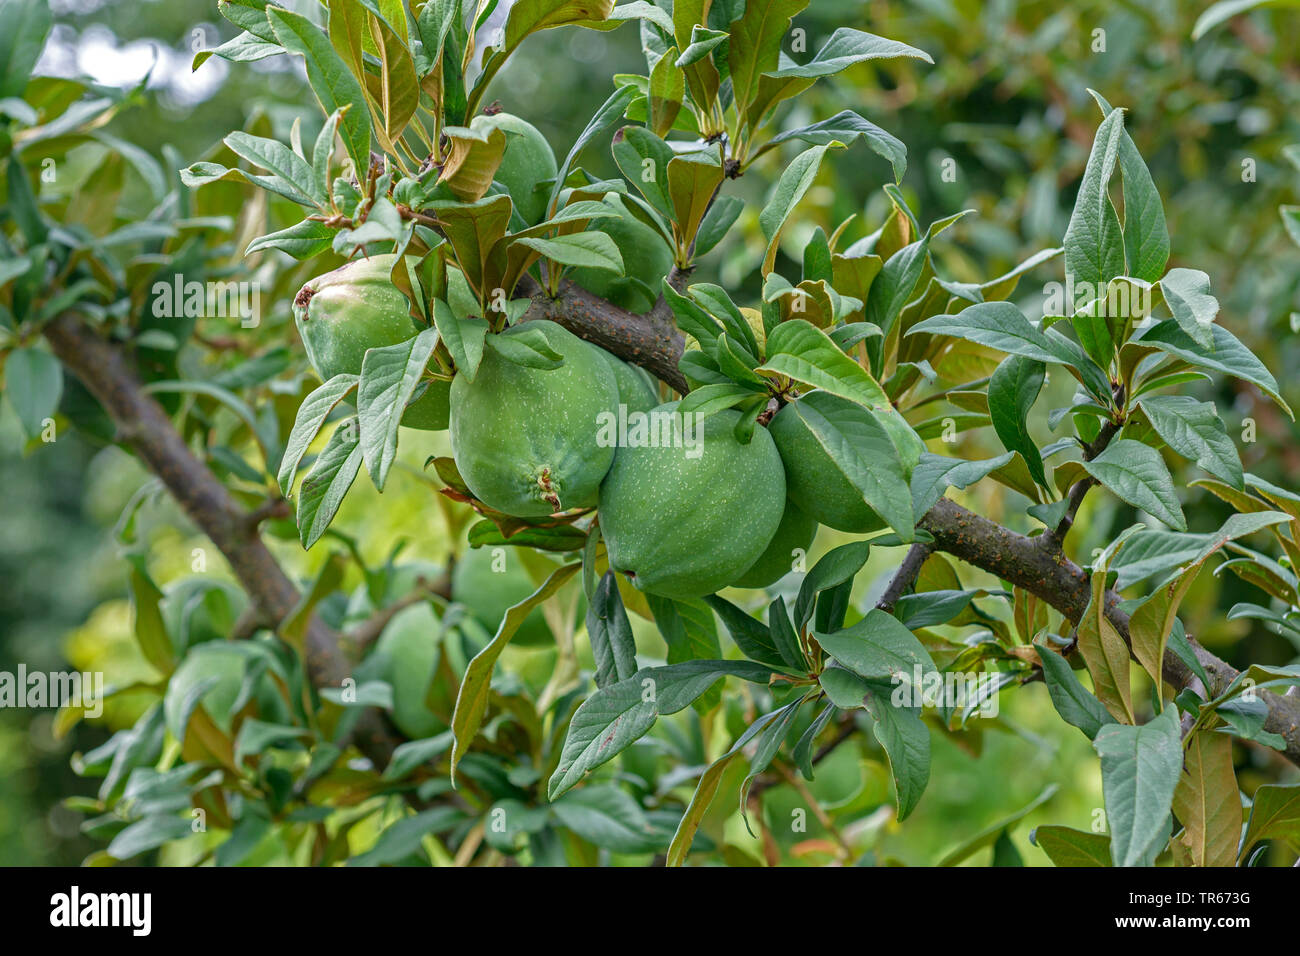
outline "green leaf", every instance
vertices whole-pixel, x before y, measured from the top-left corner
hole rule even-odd
[[[1031,840],[1042,849],[1057,867],[1111,867],[1110,842],[1106,835],[1085,832],[1062,826],[1049,825],[1036,828],[1031,834]]]
[[[1152,326],[1133,341],[1162,350],[1194,365],[1222,372],[1256,385],[1269,396],[1294,420],[1293,412],[1281,396],[1275,379],[1255,355],[1226,329],[1216,323],[1210,326],[1214,340],[1213,348],[1204,348],[1184,332],[1175,320],[1169,319]]]
[[[543,238],[518,238],[518,243],[536,250],[548,259],[565,266],[588,268],[620,273],[624,272],[624,263],[620,252],[613,239],[605,232],[589,231],[547,239]]]
[[[696,235],[713,198],[720,187],[725,175],[718,155],[715,150],[675,156],[666,167],[667,192],[672,206],[672,218],[676,224],[679,235],[688,241]]]
[[[278,249],[300,261],[310,259],[326,251],[331,247],[336,231],[316,220],[304,220],[284,229],[264,235],[250,242],[244,253],[246,256],[264,249]]]
[[[368,349],[364,354],[357,398],[361,447],[365,464],[377,490],[382,491],[396,454],[399,424],[439,340],[436,327],[424,330],[408,341],[385,347]]]
[[[863,678],[844,667],[837,666],[825,668],[819,676],[819,683],[825,692],[828,700],[837,707],[844,710],[864,708],[871,691],[871,685]]]
[[[287,497],[291,495],[293,483],[301,460],[330,413],[356,387],[359,380],[358,376],[345,373],[340,373],[308,394],[299,408],[281,460],[278,476],[279,485],[283,494]]]
[[[556,569],[539,588],[526,598],[508,609],[494,636],[469,663],[459,687],[452,722],[454,737],[450,761],[451,779],[455,782],[457,768],[477,734],[487,708],[492,674],[497,660],[524,620],[538,606],[559,590],[581,567],[580,563],[572,563]]]
[[[615,573],[611,570],[603,575],[590,598],[586,618],[586,625],[596,669],[595,682],[599,689],[632,676],[636,670],[636,647],[631,627],[615,578]]]
[[[635,186],[652,206],[666,216],[673,216],[673,207],[668,188],[667,169],[674,156],[672,148],[659,136],[642,127],[626,126],[615,136],[612,150],[615,161],[625,178]]]
[[[709,595],[703,599],[720,617],[736,644],[748,658],[776,668],[784,668],[789,666],[780,653],[770,633],[769,628],[740,608],[716,595]]]
[[[651,852],[660,847],[660,840],[641,806],[628,794],[615,785],[593,785],[571,792],[551,804],[551,810],[562,825],[583,839],[599,847],[619,853]]]
[[[814,632],[814,637],[826,652],[844,667],[866,679],[887,682],[894,678],[910,683],[917,672],[923,675],[935,670],[935,665],[920,641],[898,620],[883,610],[872,608],[860,621],[848,628],[828,633]]]
[[[1231,515],[1217,532],[1206,534],[1183,534],[1160,530],[1141,530],[1131,536],[1112,562],[1111,569],[1118,572],[1115,587],[1121,591],[1149,577],[1191,564],[1197,563],[1227,542],[1259,531],[1272,525],[1290,522],[1290,516],[1278,511],[1264,511],[1255,513]]]
[[[945,867],[956,866],[980,850],[995,843],[1004,832],[1051,799],[1059,789],[1058,784],[1049,784],[1028,804],[1012,814],[993,823],[946,854],[937,865]]]
[[[1164,300],[1180,328],[1203,349],[1213,349],[1214,337],[1210,327],[1219,311],[1219,303],[1213,295],[1209,294],[1210,277],[1202,271],[1180,268],[1170,270],[1159,283]]]
[[[760,75],[778,69],[782,43],[788,33],[792,18],[807,8],[809,0],[747,0],[741,17],[730,24],[728,61],[737,113],[742,115],[757,95]]]
[[[25,436],[30,440],[40,436],[44,422],[55,414],[62,394],[63,386],[62,368],[58,360],[49,352],[21,346],[10,353],[4,363],[4,391],[16,413]]]
[[[776,326],[767,339],[767,361],[758,370],[786,376],[813,387],[822,389],[868,408],[887,409],[892,407],[889,398],[875,379],[852,358],[840,349],[825,332],[803,319],[789,319]]]
[[[1245,489],[1242,465],[1237,450],[1213,403],[1202,403],[1189,396],[1177,395],[1148,395],[1138,400],[1148,420],[1159,436],[1176,452],[1194,462],[1201,468],[1239,490]]]
[[[1122,174],[1124,213],[1123,233],[1128,275],[1153,284],[1162,277],[1169,256],[1170,242],[1162,201],[1148,169],[1129,133],[1125,130],[1121,138],[1118,157]],[[1098,92],[1089,90],[1106,117],[1113,109]]]
[[[1099,482],[1129,504],[1149,513],[1166,524],[1180,531],[1187,531],[1187,526],[1171,476],[1158,452],[1149,446],[1131,439],[1120,439],[1113,442],[1097,457],[1082,462],[1084,469]]]
[[[465,813],[460,808],[452,806],[442,806],[404,817],[386,828],[370,849],[349,859],[346,865],[353,867],[378,866],[397,863],[418,852],[424,837],[429,834],[445,832],[459,825],[465,818]]]
[[[919,59],[932,64],[933,60],[928,53],[903,43],[864,32],[856,29],[842,27],[836,29],[828,41],[806,65],[792,64],[774,71],[771,75],[782,78],[789,77],[813,79],[838,73],[857,63],[877,59],[905,57]]]
[[[436,298],[433,302],[434,323],[441,339],[444,343],[456,366],[458,374],[464,374],[469,382],[473,381],[481,361],[489,326],[485,319],[477,317],[458,317],[444,300]]]
[[[875,722],[873,731],[888,759],[897,794],[898,804],[897,816],[900,821],[910,815],[922,796],[930,778],[931,750],[929,730],[920,716],[920,708],[894,705],[887,688],[879,689],[873,688],[866,699],[867,707]]]
[[[1282,839],[1294,842],[1300,838],[1300,784],[1266,784],[1257,788],[1253,797],[1250,815],[1242,842],[1241,858],[1245,859],[1253,847],[1262,840]]]
[[[824,414],[808,402],[795,401],[796,412],[838,468],[869,504],[903,540],[910,541],[914,538],[914,517],[908,471],[889,432],[870,410],[855,405],[829,406]]]
[[[991,459],[976,461],[949,458],[925,451],[912,473],[910,485],[913,498],[913,512],[918,518],[924,516],[943,495],[948,487],[966,488],[1008,464],[1014,456],[1012,451]]]
[[[890,162],[894,172],[896,183],[901,183],[907,167],[907,152],[905,144],[890,133],[850,110],[844,110],[829,118],[822,121],[783,132],[769,140],[760,153],[787,141],[796,140],[816,145],[827,145],[838,142],[848,146],[860,139],[874,152]]]
[[[162,674],[170,674],[175,666],[175,650],[160,609],[164,596],[150,577],[142,563],[138,565],[132,561],[129,584],[133,616],[133,628],[137,642],[145,659]]]
[[[790,162],[782,173],[759,217],[759,223],[768,244],[761,271],[765,275],[773,270],[781,234],[788,219],[794,209],[813,184],[822,160],[828,150],[836,147],[832,145],[819,145],[806,150]]]
[[[993,426],[1004,447],[1010,452],[1020,452],[1034,480],[1042,487],[1048,487],[1041,455],[1038,448],[1029,434],[1027,424],[1028,415],[1042,388],[1045,377],[1045,365],[1041,362],[1018,355],[1010,355],[993,372],[988,388],[988,405]]]
[[[341,109],[346,111],[340,124],[340,134],[358,176],[364,176],[370,167],[370,118],[362,88],[335,51],[322,31],[301,14],[272,5],[265,10],[277,40],[287,51],[304,56],[309,84],[328,116]]]
[[[722,677],[730,675],[765,685],[772,671],[754,662],[711,660],[694,660],[662,667],[642,669],[631,677],[600,689],[581,705],[572,718],[558,767],[548,785],[549,797],[553,800],[576,784],[586,773],[611,759],[648,731],[659,715],[676,713],[688,706]]]
[[[834,588],[852,579],[864,566],[870,554],[870,541],[859,541],[839,546],[824,554],[803,578],[793,611],[796,629],[801,633],[811,618],[817,597],[820,593]],[[785,618],[784,603],[782,599],[778,619]],[[769,614],[769,620],[775,637],[776,625]],[[772,614],[777,610],[774,604]]]
[[[1100,756],[1104,799],[1111,840],[1112,857],[1117,866],[1152,866],[1156,857],[1163,849],[1170,836],[1172,799],[1182,771],[1183,756],[1177,708],[1170,705],[1147,724],[1139,726],[1112,724],[1103,727],[1094,738],[1094,746]]]
[[[362,463],[362,452],[357,434],[356,419],[349,419],[336,428],[300,488],[297,512],[297,520],[302,546],[309,550],[327,529],[358,473]]]
[[[1083,686],[1068,663],[1062,656],[1044,645],[1035,645],[1042,665],[1042,671],[1049,695],[1057,711],[1066,722],[1080,729],[1089,739],[1093,739],[1102,727],[1114,721],[1098,699]]]
[[[46,0],[10,0],[0,5],[0,97],[22,97],[32,72],[42,53],[53,19],[50,6]]]
[[[1113,110],[1103,120],[1097,132],[1064,240],[1066,270],[1077,283],[1090,283],[1101,296],[1109,281],[1125,273],[1125,252],[1122,228],[1108,194],[1108,186],[1114,170],[1123,134],[1123,110]]]
[[[550,370],[560,367],[563,363],[563,356],[550,345],[549,341],[540,330],[526,326],[520,326],[509,335],[493,334],[487,338],[487,345],[508,361],[525,367]]]
[[[301,157],[288,147],[278,141],[255,136],[236,130],[225,137],[224,143],[240,157],[271,172],[272,177],[245,174],[249,180],[303,205],[324,208],[329,204],[328,194],[319,188],[312,167]]]

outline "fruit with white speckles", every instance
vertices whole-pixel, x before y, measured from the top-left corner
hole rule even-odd
[[[562,357],[562,365],[549,369],[526,366],[504,358],[497,348],[487,347],[472,383],[463,373],[453,380],[450,398],[450,433],[453,455],[462,478],[476,498],[496,510],[520,517],[537,517],[596,503],[597,491],[614,458],[614,448],[597,440],[602,414],[612,412],[618,404],[618,390],[613,370],[597,349],[551,321],[537,320],[498,333],[503,337],[542,333],[549,348]]]
[[[738,441],[733,433],[740,413],[730,410],[708,416],[702,424],[673,433],[691,440],[674,442],[679,447],[652,447],[647,443],[620,448],[600,491],[600,524],[612,567],[628,576],[642,591],[685,600],[709,594],[731,583],[753,565],[769,545],[781,521],[786,498],[785,479],[778,452],[766,428],[756,428],[748,445]],[[675,402],[654,409],[658,421],[677,420]]]
[[[410,316],[407,299],[391,279],[396,257],[392,253],[354,260],[307,282],[296,295],[293,306],[294,319],[311,364],[323,382],[341,373],[360,375],[366,350],[395,345],[412,338],[419,330]],[[429,430],[446,429],[449,382],[429,382],[423,394],[409,406],[402,420],[405,426]]]
[[[763,588],[777,581],[792,570],[798,553],[806,554],[816,534],[817,522],[787,497],[784,513],[776,532],[767,548],[747,571],[732,582],[732,587]]]

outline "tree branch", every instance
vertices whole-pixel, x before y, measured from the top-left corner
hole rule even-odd
[[[568,329],[580,337],[648,371],[682,394],[690,388],[677,366],[684,347],[684,338],[671,319],[655,309],[643,316],[626,311],[566,280],[561,283],[559,296],[553,299],[532,277],[524,276],[516,288],[517,295],[530,297],[533,301],[522,320],[548,319]]]
[[[254,520],[187,445],[162,407],[144,388],[119,349],[73,314],[64,313],[48,324],[43,331],[55,354],[100,402],[117,427],[119,439],[132,448],[168,489],[181,508],[222,553],[262,619],[276,625],[292,612],[299,602],[299,593],[261,539]],[[339,635],[313,616],[307,624],[304,639],[307,672],[315,687],[337,687],[350,675],[351,667],[343,653]],[[380,711],[366,710],[352,732],[355,744],[378,766],[384,767],[400,739],[388,726]]]
[[[942,497],[919,524],[935,537],[935,547],[1018,586],[1046,601],[1073,623],[1079,622],[1092,596],[1089,575],[1058,549],[1045,549],[1034,539],[1011,531]],[[1264,691],[1260,695],[1269,708],[1265,729],[1282,736],[1286,742],[1285,755],[1291,762],[1300,766],[1300,699],[1281,696]],[[1238,671],[1188,637],[1195,655],[1210,678],[1209,694],[1218,695],[1238,676]],[[1162,667],[1164,679],[1179,690],[1189,687],[1197,676],[1172,650],[1166,652]],[[1126,643],[1130,643],[1128,615],[1118,609],[1119,595],[1111,589],[1105,592],[1106,614]]]
[[[934,548],[930,542],[917,542],[910,547],[901,565],[885,591],[875,605],[877,609],[891,612],[898,601],[914,583],[922,567]]]

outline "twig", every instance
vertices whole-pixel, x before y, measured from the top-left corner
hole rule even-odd
[[[876,608],[890,613],[898,601],[913,585],[923,565],[933,551],[933,545],[929,542],[918,541],[911,546],[886,590],[876,604]]]
[[[67,312],[52,320],[43,331],[56,356],[95,396],[116,425],[120,440],[129,445],[168,489],[181,508],[225,556],[230,567],[263,619],[273,624],[282,621],[299,603],[298,591],[263,542],[248,513],[187,445],[162,407],[146,392],[120,350],[78,317]],[[313,615],[304,634],[307,671],[315,687],[338,687],[350,674],[350,666],[341,649],[339,635]],[[369,709],[362,714],[354,730],[353,741],[378,766],[385,765],[400,740],[378,711]]]

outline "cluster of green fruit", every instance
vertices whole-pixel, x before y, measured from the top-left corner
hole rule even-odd
[[[787,406],[745,443],[734,435],[739,413],[730,409],[706,417],[693,435],[693,448],[601,441],[602,422],[620,414],[648,413],[654,422],[675,414],[675,403],[662,404],[650,376],[549,321],[535,321],[498,333],[502,347],[523,330],[534,342],[539,335],[562,362],[553,368],[515,362],[508,347],[486,348],[476,373],[429,383],[407,409],[402,423],[415,428],[449,429],[455,462],[468,488],[488,507],[520,518],[537,518],[576,508],[598,507],[611,564],[645,591],[675,598],[696,598],[727,586],[766,587],[791,569],[792,558],[809,547],[819,524],[859,534],[881,528],[880,520],[835,465],[792,406]],[[359,374],[366,349],[404,342],[418,332],[405,298],[391,280],[396,258],[390,255],[355,261],[307,283],[295,301],[295,318],[312,364],[324,380],[341,373]],[[534,127],[508,113],[477,117],[474,124],[501,127],[510,135],[496,179],[510,191],[520,215],[532,222],[545,216],[545,202],[537,186],[557,174],[549,145]],[[601,221],[624,252],[625,261],[654,280],[597,273],[575,276],[584,287],[627,308],[650,307],[643,294],[672,264],[663,239],[634,218]],[[814,391],[798,400],[830,415],[844,399]]]
[[[741,413],[730,410],[709,415],[693,430],[679,422],[680,434],[692,432],[690,443],[629,442],[617,447],[601,427],[615,416],[647,415],[649,422],[674,420],[677,403],[660,404],[643,373],[551,322],[528,323],[564,361],[556,368],[535,368],[502,357],[508,350],[488,349],[473,381],[462,375],[452,381],[449,430],[459,472],[474,495],[492,509],[520,517],[539,517],[574,508],[597,507],[611,566],[627,575],[641,590],[681,600],[701,596],[727,586],[766,587],[791,569],[793,557],[809,548],[819,523],[859,534],[880,528],[880,520],[835,465],[792,406],[787,406],[745,444],[734,433]],[[843,399],[815,391],[799,399],[830,415]],[[518,335],[524,325],[501,332],[502,336]]]

